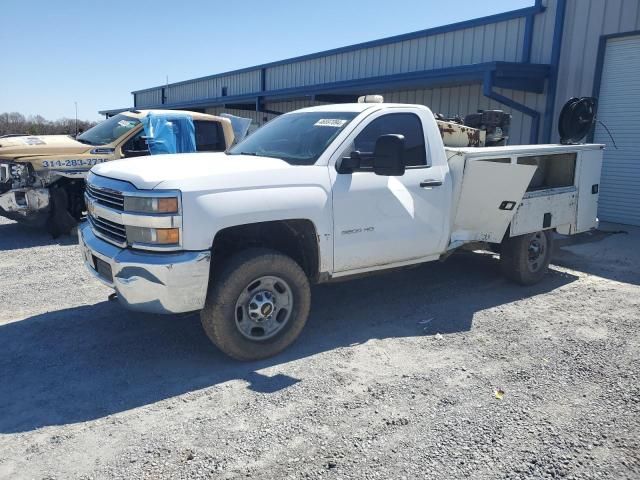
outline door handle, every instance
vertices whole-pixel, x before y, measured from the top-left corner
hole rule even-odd
[[[443,182],[440,180],[430,179],[426,179],[428,180],[425,180],[420,183],[420,187],[424,188],[441,186]]]

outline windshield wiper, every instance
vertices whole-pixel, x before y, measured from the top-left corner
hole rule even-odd
[[[97,145],[87,140],[76,137],[75,140],[81,143],[94,146]]]

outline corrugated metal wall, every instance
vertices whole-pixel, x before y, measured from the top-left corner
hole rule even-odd
[[[226,87],[228,96],[248,94],[259,92],[261,87],[260,74],[260,69],[250,71],[210,78],[199,79],[171,84],[165,87],[166,103],[171,104],[219,97],[223,96],[222,88]],[[162,103],[161,95],[162,87],[134,93],[136,107],[156,106]]]
[[[557,5],[557,0],[543,0],[543,4],[546,9],[543,13],[536,15],[533,30],[533,38],[530,63],[547,64],[550,62],[553,43],[553,39],[555,23],[555,17]]]
[[[185,102],[210,98],[221,97],[223,87],[227,87],[227,95],[230,96],[248,94],[256,92],[260,90],[260,69],[236,74],[182,83],[168,86],[167,103]]]
[[[640,30],[640,0],[568,0],[566,13],[558,81],[552,137],[553,141],[558,141],[557,126],[557,117],[563,105],[571,96],[592,96],[599,40],[601,35]]]
[[[151,89],[153,90],[148,90],[134,94],[134,106],[137,107],[154,106],[158,105],[162,103],[162,98],[161,89]]]
[[[523,45],[525,18],[519,18],[506,21],[394,43],[295,62],[268,68],[266,72],[266,90],[273,90],[409,72],[496,61],[520,61]]]

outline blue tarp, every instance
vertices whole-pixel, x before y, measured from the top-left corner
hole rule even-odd
[[[142,119],[145,134],[151,155],[196,152],[195,129],[191,116],[182,113],[158,114],[151,113]]]

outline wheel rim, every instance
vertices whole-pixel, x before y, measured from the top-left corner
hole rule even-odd
[[[542,232],[538,232],[532,236],[528,246],[528,259],[527,264],[530,271],[534,273],[539,271],[544,265],[547,252],[547,240],[546,235]]]
[[[262,341],[273,337],[283,329],[290,319],[293,306],[293,296],[291,288],[285,280],[276,276],[262,276],[248,284],[243,290],[237,299],[235,311],[235,319],[236,327],[243,336],[254,341]]]

